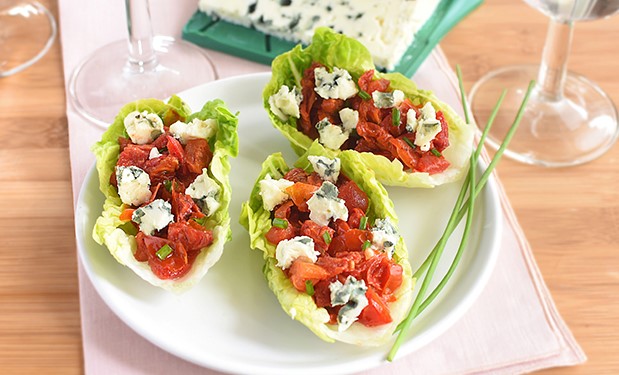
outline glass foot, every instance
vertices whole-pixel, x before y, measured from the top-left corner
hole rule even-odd
[[[126,40],[118,41],[107,45],[97,50],[74,71],[69,84],[69,97],[75,108],[83,117],[99,126],[106,128],[113,122],[115,116],[123,105],[139,99],[149,98],[164,99],[174,94],[197,85],[214,80],[217,76],[212,63],[201,49],[189,43],[169,37],[154,37],[153,43],[157,62],[140,64],[128,61],[128,46]]]
[[[44,7],[36,1],[28,2],[0,2],[0,77],[6,77],[21,71],[35,63],[44,56],[52,45],[57,32],[56,22],[52,14]]]
[[[546,98],[536,87],[531,95],[519,127],[504,155],[521,162],[549,167],[560,167],[578,165],[596,159],[611,148],[617,139],[618,134],[617,109],[609,97],[596,84],[581,76],[569,72],[566,78],[563,96],[559,98]],[[537,77],[539,66],[524,65],[503,68],[492,72],[483,77],[474,85],[470,93],[469,101],[478,126],[483,130],[493,107],[503,90],[507,88],[507,94],[488,136],[488,145],[497,150],[513,121],[525,94],[530,80]]]

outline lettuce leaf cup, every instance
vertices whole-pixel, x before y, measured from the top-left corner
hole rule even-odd
[[[229,111],[221,100],[208,101],[200,111],[192,114],[190,109],[178,96],[173,96],[167,103],[153,99],[139,100],[125,105],[99,141],[93,146],[101,191],[105,197],[102,214],[96,221],[92,234],[95,241],[105,246],[119,263],[128,267],[141,278],[153,285],[170,291],[181,292],[196,284],[220,258],[225,244],[231,237],[229,207],[231,191],[229,180],[230,166],[228,158],[238,155],[237,117]]]
[[[363,346],[377,346],[388,342],[410,307],[414,282],[405,245],[397,229],[397,220],[393,205],[385,189],[376,179],[372,171],[364,167],[359,153],[348,151],[337,153],[314,142],[295,164],[295,168],[289,168],[280,153],[272,154],[265,160],[249,199],[242,207],[240,222],[250,233],[250,246],[263,252],[264,263],[263,270],[267,283],[278,299],[284,311],[292,318],[302,323],[319,337],[328,342],[338,341]]]
[[[429,91],[418,89],[412,81],[399,73],[377,73],[368,49],[356,40],[334,32],[328,28],[318,28],[315,33],[311,44],[305,48],[300,45],[274,59],[272,66],[272,78],[263,91],[263,103],[274,126],[287,138],[298,155],[302,155],[316,139],[327,148],[336,151],[353,150],[358,152],[360,161],[375,172],[378,180],[387,185],[411,187],[432,187],[460,179],[468,169],[468,159],[471,153],[474,129],[468,125],[446,104],[440,101]]]

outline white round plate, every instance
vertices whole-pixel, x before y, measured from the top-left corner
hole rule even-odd
[[[221,259],[193,289],[179,296],[152,286],[115,261],[107,250],[93,241],[91,233],[95,221],[102,211],[103,196],[98,189],[97,174],[93,167],[87,176],[81,190],[76,211],[76,231],[80,257],[87,274],[104,301],[125,323],[149,341],[169,352],[193,363],[226,372],[261,374],[284,374],[351,373],[369,369],[384,363],[390,345],[374,348],[365,348],[339,343],[331,344],[322,341],[301,324],[290,319],[281,308],[274,294],[269,290],[262,273],[263,260],[260,252],[250,250],[247,232],[238,223],[241,203],[247,199],[263,160],[271,153],[281,151],[291,165],[296,159],[287,142],[271,125],[262,104],[262,90],[270,78],[270,73],[235,77],[198,86],[179,95],[194,109],[199,110],[205,101],[217,98],[223,99],[232,112],[239,112],[240,155],[232,161],[231,182],[234,195],[230,206],[233,240],[227,244]],[[397,357],[402,357],[433,340],[459,319],[479,295],[491,272],[497,256],[501,221],[500,204],[495,184],[491,178],[477,203],[469,244],[458,268],[448,285],[437,299],[417,318]],[[399,226],[408,248],[413,269],[417,268],[440,236],[459,191],[459,183],[431,189],[388,188],[400,220]],[[463,225],[459,226],[449,242],[435,276],[434,286],[448,267],[457,248]]]

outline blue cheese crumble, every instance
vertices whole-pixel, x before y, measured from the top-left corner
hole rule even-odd
[[[118,189],[118,193],[123,203],[129,205],[138,206],[146,202],[151,198],[152,194],[150,190],[151,182],[148,173],[138,167],[132,166],[116,166],[116,177]]]
[[[275,207],[288,199],[290,195],[284,191],[295,183],[293,182],[282,178],[277,180],[271,178],[271,177],[268,173],[264,179],[259,182],[260,189],[260,193],[263,203],[264,210],[272,211]]]
[[[362,311],[368,304],[368,300],[366,296],[367,287],[364,280],[358,280],[352,276],[348,276],[343,285],[338,279],[329,285],[331,304],[333,306],[338,306],[343,305],[339,310],[337,319],[338,323],[338,331],[341,332],[346,330],[355,322]]]
[[[195,180],[187,187],[185,193],[193,198],[201,208],[203,212],[206,216],[211,216],[220,206],[219,198],[220,188],[216,181],[212,179],[208,176],[207,169],[203,168],[201,175],[197,176]]]
[[[320,253],[314,250],[314,244],[313,239],[307,236],[297,236],[288,240],[283,240],[279,242],[276,248],[276,252],[277,266],[283,269],[289,268],[296,259],[300,257],[306,257],[314,263],[317,261],[317,258]]]
[[[328,181],[324,181],[320,188],[317,190],[307,202],[308,207],[311,211],[309,216],[311,220],[322,226],[327,226],[332,218],[334,220],[340,219],[346,221],[348,220],[348,210],[343,199],[337,197],[339,192],[335,185]]]
[[[316,129],[318,130],[319,136],[319,142],[326,147],[334,150],[338,150],[349,138],[349,132],[346,131],[343,126],[337,125],[332,124],[327,118],[324,118],[315,125]]]
[[[217,130],[217,121],[214,119],[210,119],[202,120],[195,117],[189,124],[181,121],[176,122],[170,126],[170,133],[183,144],[192,139],[207,139],[207,140],[215,134]]]
[[[340,119],[341,119],[343,128],[349,133],[356,129],[359,119],[359,114],[356,110],[349,108],[344,108],[339,111]]]
[[[377,108],[389,108],[396,107],[404,101],[405,97],[404,93],[400,90],[395,90],[392,92],[384,92],[376,91],[372,92],[372,97],[374,104]]]
[[[172,208],[170,203],[165,201],[162,199],[157,199],[147,205],[139,208],[135,210],[132,216],[132,221],[139,224],[140,231],[147,235],[153,235],[156,230],[162,230],[175,219],[172,213]]]
[[[149,153],[149,155],[148,159],[151,160],[161,156],[161,154],[157,148],[155,147],[153,147]]]
[[[375,251],[381,251],[386,253],[389,259],[391,259],[395,250],[395,247],[399,240],[400,236],[394,225],[393,225],[388,217],[384,219],[376,219],[374,227],[371,228],[372,236],[372,244],[370,248]]]
[[[132,142],[136,144],[145,144],[150,143],[156,139],[160,135],[164,133],[164,125],[162,119],[157,114],[146,111],[139,112],[135,111],[128,114],[123,121],[125,129]]]
[[[302,94],[297,87],[293,87],[292,91],[287,85],[283,85],[277,93],[269,97],[269,105],[272,112],[283,121],[287,121],[290,116],[296,118],[300,118],[300,111],[299,106],[303,98]]]
[[[408,132],[416,132],[414,144],[419,147],[423,151],[428,151],[430,148],[430,143],[442,129],[441,123],[436,117],[436,111],[431,102],[427,102],[421,109],[419,119],[416,118],[416,112],[412,109],[407,112],[407,123],[406,128]]]
[[[308,158],[314,170],[324,181],[328,181],[335,184],[339,176],[341,166],[341,162],[339,158],[335,158],[331,159],[323,156],[319,156],[309,155]]]
[[[358,90],[353,78],[347,70],[336,67],[333,68],[333,72],[329,73],[325,67],[319,67],[314,69],[315,79],[315,86],[314,90],[324,99],[341,99],[345,100],[357,94]]]

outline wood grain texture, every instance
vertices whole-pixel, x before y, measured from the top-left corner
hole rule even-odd
[[[73,217],[64,85],[60,47],[57,41],[50,52],[34,66],[14,76],[0,79],[0,188],[0,237],[4,246],[0,265],[0,372],[10,374],[83,374]],[[523,228],[534,250],[536,259],[561,313],[589,357],[587,365],[542,371],[549,374],[619,374],[619,192],[619,146],[599,159],[581,167],[551,170],[528,166],[505,160],[499,166],[500,176]],[[454,29],[441,44],[451,63],[462,66],[467,88],[490,69],[516,63],[537,63],[540,57],[548,20],[519,0],[487,0],[485,4]],[[619,103],[619,76],[615,67],[618,59],[619,17],[577,25],[570,60],[571,69],[599,83],[615,101]],[[56,1],[47,0],[42,2],[58,17]]]

